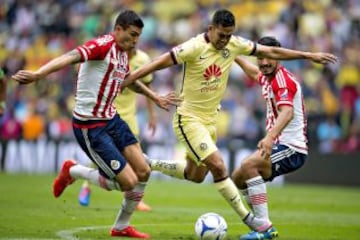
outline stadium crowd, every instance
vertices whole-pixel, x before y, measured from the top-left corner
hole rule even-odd
[[[319,1],[303,0],[252,1],[212,0],[172,0],[139,1],[131,0],[114,1],[86,0],[38,0],[35,5],[32,0],[2,0],[0,4],[0,65],[7,77],[7,88],[6,111],[1,120],[0,131],[1,140],[18,139],[35,140],[41,138],[60,140],[69,140],[74,139],[71,126],[71,111],[74,99],[75,68],[69,68],[53,74],[48,81],[40,81],[26,88],[9,79],[18,69],[35,69],[52,58],[72,49],[85,40],[107,32],[114,24],[110,21],[121,9],[130,8],[142,15],[145,26],[138,46],[154,58],[179,43],[204,30],[214,10],[220,8],[229,8],[237,18],[237,33],[254,41],[265,35],[276,36],[284,47],[305,50],[330,52],[338,56],[340,60],[338,64],[323,67],[307,61],[294,60],[283,63],[289,70],[296,74],[303,87],[308,115],[308,134],[310,145],[316,147],[323,153],[360,151],[360,4],[358,0],[325,0]],[[263,133],[264,106],[259,87],[248,79],[240,68],[234,64],[231,74],[225,99],[222,103],[218,135],[220,147],[254,147]],[[148,133],[144,98],[139,97],[139,117],[142,128],[141,137],[144,141],[161,143],[164,139],[176,141],[171,126],[172,114],[158,109],[158,125],[155,137]],[[153,87],[157,92],[167,92],[173,89],[179,89],[181,85],[181,68],[175,67],[156,72]]]

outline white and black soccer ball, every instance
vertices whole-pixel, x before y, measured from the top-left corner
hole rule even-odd
[[[199,240],[224,240],[227,234],[227,224],[224,218],[220,215],[216,213],[207,213],[202,215],[197,219],[197,220],[195,224],[195,232]]]

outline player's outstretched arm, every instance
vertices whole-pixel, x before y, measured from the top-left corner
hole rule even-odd
[[[156,112],[154,107],[154,103],[148,98],[146,98],[146,102],[148,113],[148,127],[151,132],[151,134],[153,137],[156,131],[157,121],[157,117]],[[147,87],[151,89],[152,89],[151,85],[150,84],[146,84]]]
[[[257,80],[259,76],[260,72],[259,68],[255,65],[251,63],[243,58],[239,56],[235,58],[235,62],[240,66],[248,77],[255,81],[257,81]]]
[[[308,59],[315,62],[323,64],[332,63],[336,63],[338,58],[334,55],[329,53],[319,52],[307,52],[295,50],[279,47],[273,47],[261,45],[262,44],[257,44],[257,48],[255,54],[253,55],[260,57],[265,57],[274,59],[279,60],[283,60],[304,59]]]
[[[171,92],[164,96],[161,96],[152,90],[139,80],[136,80],[135,83],[129,86],[130,89],[136,92],[144,95],[148,97],[149,98],[161,108],[169,112],[170,106],[176,106],[181,100],[182,99],[178,98],[174,92]]]
[[[55,72],[65,67],[66,66],[80,62],[81,58],[80,53],[75,49],[58,57],[50,61],[35,71],[21,70],[12,76],[12,80],[13,79],[22,84],[27,84],[38,80],[43,78],[49,74],[53,72]]]
[[[135,82],[136,80],[141,78],[157,70],[160,70],[170,66],[174,64],[169,52],[164,54],[156,58],[152,61],[151,62],[144,65],[133,72],[126,77],[122,84],[122,88],[124,88]]]

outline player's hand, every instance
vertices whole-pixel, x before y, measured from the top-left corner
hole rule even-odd
[[[177,106],[182,100],[176,96],[175,92],[171,92],[163,96],[158,96],[155,102],[159,107],[167,111],[169,111],[171,106]]]
[[[148,123],[148,129],[150,130],[151,134],[151,136],[154,136],[156,131],[157,121],[155,116],[151,116]]]
[[[257,146],[260,152],[262,157],[267,158],[271,155],[272,151],[273,142],[274,140],[271,136],[267,135],[264,138],[259,141],[258,146]]]
[[[11,77],[13,79],[21,84],[27,84],[31,83],[40,79],[40,75],[35,72],[26,70],[21,70],[19,71]]]
[[[328,53],[318,52],[314,52],[316,53],[311,53],[310,58],[313,61],[317,63],[325,64],[330,63],[336,63],[338,59],[335,55]]]

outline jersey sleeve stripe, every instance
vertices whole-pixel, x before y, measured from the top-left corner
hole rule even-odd
[[[254,44],[253,48],[249,55],[250,55],[250,56],[255,54],[257,49],[257,43],[253,42]]]
[[[78,47],[78,50],[81,55],[82,59],[82,60],[87,61],[88,59],[88,55],[86,51],[83,47]]]
[[[293,106],[293,103],[289,101],[278,101],[276,105],[278,106],[283,105]]]
[[[170,52],[171,59],[172,59],[174,64],[178,64],[177,60],[176,59],[175,54],[172,49]]]
[[[280,70],[276,75],[276,80],[279,87],[280,88],[286,88],[287,85],[286,84],[285,78],[282,70]]]

